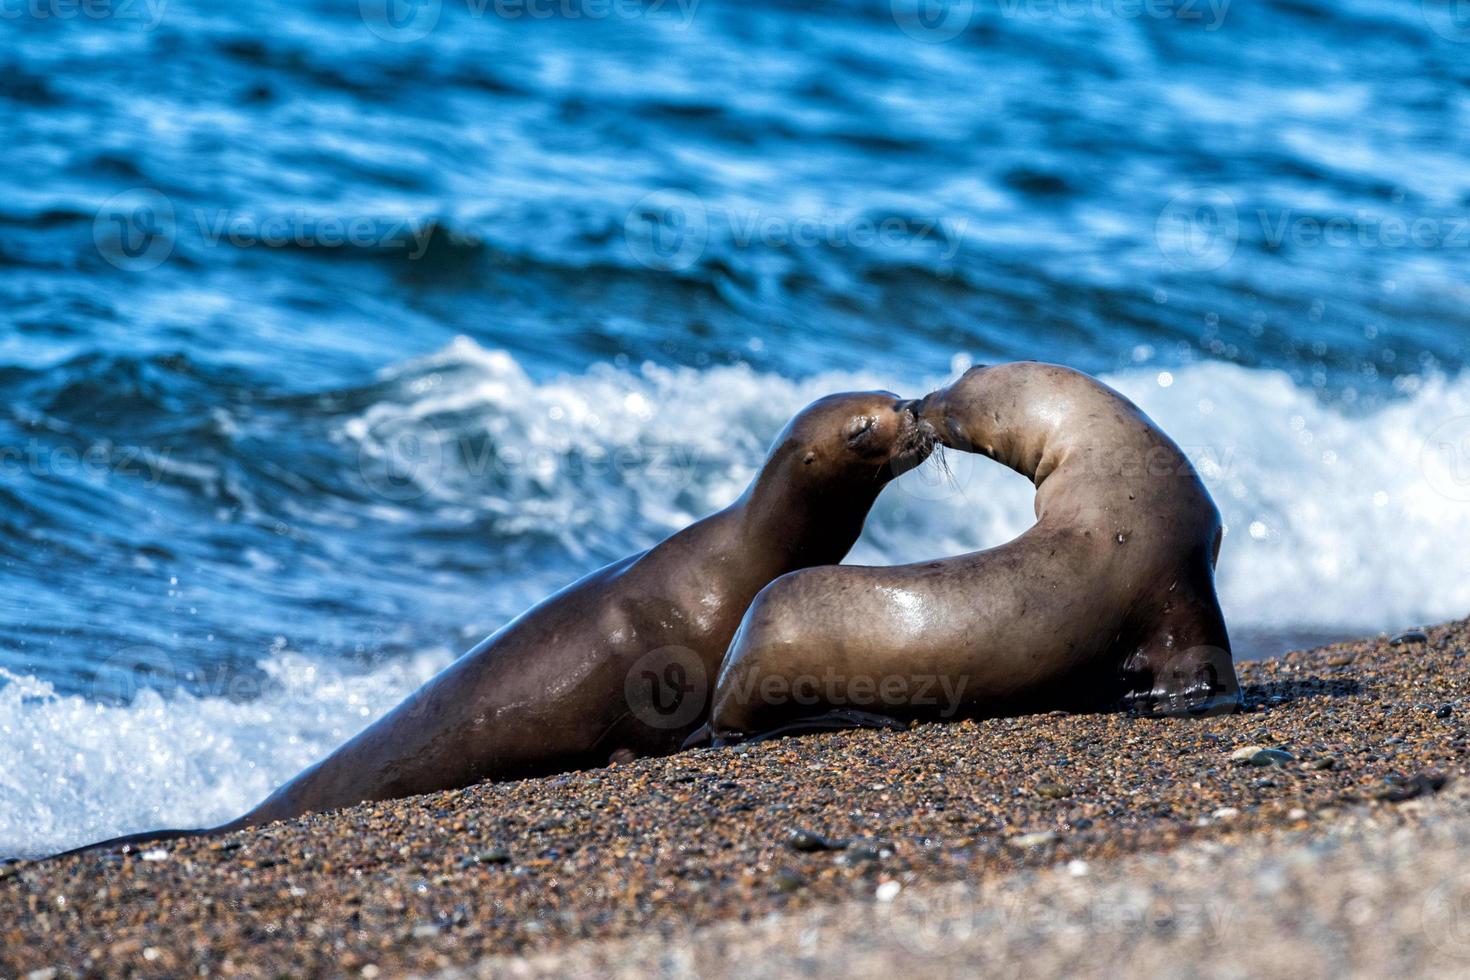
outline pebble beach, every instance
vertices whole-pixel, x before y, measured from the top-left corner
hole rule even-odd
[[[1389,969],[1461,975],[1470,965],[1470,817],[1465,817],[1467,729],[1470,725],[1470,620],[1238,664],[1249,710],[1233,716],[1190,720],[1058,714],[920,726],[905,732],[849,732],[688,753],[544,779],[489,785],[307,817],[233,835],[55,860],[0,864],[0,977],[52,978],[76,975],[445,976],[889,976],[903,968],[953,976],[996,968],[1047,975],[1145,969],[1192,975],[1374,973]]]

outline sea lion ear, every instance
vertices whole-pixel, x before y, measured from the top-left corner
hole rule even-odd
[[[804,455],[802,461],[805,465],[809,465],[815,462],[817,458],[816,452],[812,450],[808,450]]]

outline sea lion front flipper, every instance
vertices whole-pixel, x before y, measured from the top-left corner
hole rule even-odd
[[[1140,714],[1197,717],[1233,713],[1244,706],[1223,618],[1212,587],[1191,590],[1173,589],[1168,609],[1160,615],[1151,635],[1146,636],[1124,665],[1124,675],[1132,675],[1134,687],[1124,698],[1125,707]]]

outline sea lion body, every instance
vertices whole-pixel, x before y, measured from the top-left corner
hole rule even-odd
[[[480,781],[519,778],[603,765],[615,759],[670,753],[707,718],[709,699],[721,659],[749,603],[763,586],[792,569],[840,561],[855,542],[877,494],[895,475],[924,461],[933,441],[908,404],[883,391],[830,395],[805,408],[779,435],[760,473],[738,501],[645,551],[608,565],[559,591],[481,642],[391,711],[323,760],[297,776],[246,815],[213,831],[230,830],[326,809],[459,787]],[[91,846],[104,846],[209,832],[152,831]]]
[[[1027,362],[972,369],[953,385],[925,398],[917,411],[944,445],[985,454],[1033,480],[1037,524],[1008,544],[960,556],[893,567],[831,566],[794,571],[759,593],[733,641],[717,686],[710,730],[717,743],[791,731],[955,716],[995,716],[1051,709],[1086,710],[1122,703],[1150,712],[1195,713],[1234,710],[1241,702],[1227,632],[1212,580],[1222,529],[1218,512],[1187,457],[1128,399],[1084,374],[1059,366]],[[814,701],[807,682],[801,699],[764,696],[761,691],[794,691],[798,679],[818,677],[821,697]]]

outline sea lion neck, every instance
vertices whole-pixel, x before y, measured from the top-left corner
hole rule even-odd
[[[739,500],[729,509],[738,516],[743,534],[767,542],[766,552],[787,570],[815,564],[835,564],[843,559],[859,537],[868,513],[886,481],[875,478],[870,480],[842,480],[814,472],[795,452],[773,454]]]

